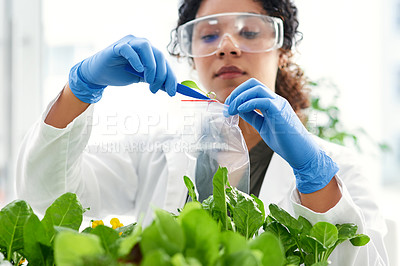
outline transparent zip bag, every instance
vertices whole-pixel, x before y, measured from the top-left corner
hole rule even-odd
[[[213,187],[212,182],[213,176],[219,167],[226,167],[228,171],[228,180],[231,185],[246,193],[249,193],[250,177],[250,163],[249,156],[246,144],[239,126],[239,115],[227,116],[227,106],[215,100],[181,100],[181,109],[180,107],[182,119],[181,144],[191,167],[194,171],[193,176],[189,176],[195,183],[200,203],[212,194]]]

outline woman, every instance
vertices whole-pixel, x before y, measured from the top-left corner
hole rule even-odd
[[[292,107],[300,114],[302,109],[308,106],[302,91],[303,81],[301,73],[291,61],[291,50],[298,26],[295,6],[288,0],[267,0],[263,1],[245,0],[209,0],[198,1],[187,0],[182,3],[176,38],[171,42],[172,54],[188,56],[198,73],[203,86],[215,92],[218,100],[229,105],[229,115],[239,114],[241,118],[240,124],[252,161],[251,188],[267,205],[273,201],[293,214],[304,216],[313,222],[322,220],[334,223],[352,222],[358,225],[360,231],[370,236],[372,241],[365,247],[355,248],[346,242],[332,254],[331,259],[336,265],[386,265],[387,261],[382,239],[384,224],[370,195],[365,177],[356,166],[349,152],[343,148],[323,141],[310,135],[305,129]],[[144,81],[150,84],[150,90],[154,93],[163,88],[172,97],[176,92],[176,78],[161,53],[144,39],[127,36],[91,57],[84,60],[71,69],[68,82],[56,100],[50,104],[42,119],[27,136],[21,149],[17,178],[18,197],[28,200],[37,210],[43,210],[58,196],[68,190],[77,193],[84,205],[91,206],[92,215],[97,216],[112,212],[133,214],[148,213],[150,203],[172,211],[183,205],[187,193],[182,183],[183,170],[176,167],[180,161],[179,155],[160,152],[149,152],[139,153],[122,151],[114,153],[91,153],[84,150],[89,138],[90,126],[87,119],[93,110],[93,104],[99,100],[105,87],[109,85],[121,86]],[[139,78],[126,71],[127,65],[144,74],[144,78]],[[134,142],[140,140],[138,135],[127,141]],[[155,141],[147,137],[146,142]]]

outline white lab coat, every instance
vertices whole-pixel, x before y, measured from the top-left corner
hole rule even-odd
[[[185,154],[156,148],[151,143],[169,142],[172,148],[179,140],[159,134],[143,136],[130,136],[117,143],[104,143],[100,146],[87,146],[91,129],[90,118],[93,112],[93,105],[63,129],[58,129],[45,124],[44,119],[52,104],[51,103],[40,119],[26,136],[21,147],[17,165],[16,187],[18,197],[27,201],[37,212],[43,212],[59,196],[68,191],[76,193],[84,207],[90,207],[89,215],[98,219],[110,214],[119,215],[131,215],[137,218],[144,214],[144,224],[151,220],[152,210],[151,206],[156,206],[174,212],[185,204],[187,193],[182,176],[191,172],[186,163]],[[335,224],[351,222],[357,224],[359,228],[358,232],[371,236],[371,242],[363,247],[354,247],[348,242],[339,246],[330,257],[333,265],[357,265],[361,266],[374,265],[388,265],[386,253],[382,238],[386,232],[385,223],[374,200],[365,175],[357,164],[357,158],[347,149],[316,138],[317,142],[340,167],[337,179],[343,195],[337,205],[325,213],[316,213],[302,206],[295,185],[295,178],[291,167],[277,154],[273,155],[260,191],[260,198],[268,209],[269,203],[275,203],[295,216],[302,215],[312,222],[325,221]]]

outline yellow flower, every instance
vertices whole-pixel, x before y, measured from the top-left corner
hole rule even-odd
[[[92,223],[92,227],[93,229],[97,227],[99,225],[104,225],[103,221],[101,220],[93,220]]]
[[[121,236],[123,232],[119,232],[119,236]]]
[[[113,229],[114,229],[124,226],[122,223],[121,224],[118,218],[113,218],[110,220],[110,224],[111,224]]]

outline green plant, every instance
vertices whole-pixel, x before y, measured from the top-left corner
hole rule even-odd
[[[297,219],[294,218],[284,210],[273,204],[269,206],[270,213],[264,225],[264,230],[272,232],[278,235],[283,244],[287,258],[292,262],[305,263],[305,265],[328,265],[328,258],[337,246],[348,239],[354,246],[363,246],[369,242],[369,237],[362,234],[356,234],[358,227],[354,224],[347,224],[335,225],[325,222],[319,222],[313,225],[306,219],[301,216]]]
[[[269,205],[270,214],[265,218],[265,215],[263,202],[253,195],[250,196],[229,185],[226,168],[220,168],[215,175],[213,181],[213,195],[211,196],[202,203],[203,209],[207,210],[218,223],[222,231],[227,230],[231,230],[239,233],[249,240],[256,236],[261,226],[263,227],[264,231],[273,233],[280,241],[284,247],[285,263],[292,265],[328,265],[328,259],[330,255],[337,246],[349,239],[354,246],[363,246],[369,242],[369,237],[362,234],[356,234],[357,230],[357,225],[348,223],[348,224],[335,225],[325,222],[319,222],[313,225],[305,218],[300,216],[297,220],[288,213],[274,204]],[[189,195],[196,201],[191,195],[195,195],[194,186],[188,177],[185,177],[185,183],[189,191]],[[278,264],[262,264],[265,265],[280,265]],[[279,257],[279,252],[275,254]]]
[[[133,224],[114,229],[100,224],[93,228],[89,227],[79,232],[84,211],[75,194],[67,193],[59,197],[47,210],[44,218],[40,220],[25,201],[17,200],[4,207],[0,212],[0,253],[13,265],[18,265],[24,257],[28,260],[29,265],[115,265],[218,265],[301,265],[326,265],[329,256],[336,246],[348,239],[355,245],[365,245],[369,239],[366,235],[356,235],[357,226],[352,224],[337,225],[321,222],[312,226],[303,216],[296,219],[275,205],[269,205],[270,215],[266,216],[263,203],[257,197],[248,195],[229,185],[226,168],[219,168],[213,179],[213,195],[201,203],[197,201],[193,182],[187,177],[183,178],[193,202],[187,203],[177,216],[156,208],[152,224],[143,229],[140,224]],[[265,231],[260,233],[262,226]]]
[[[350,131],[345,128],[340,119],[340,110],[337,106],[337,101],[340,94],[339,90],[335,84],[325,79],[322,79],[316,82],[309,82],[309,86],[311,87],[311,94],[310,101],[311,103],[308,115],[308,120],[306,126],[308,130],[321,138],[340,145],[352,145],[359,151],[361,151],[360,142],[360,136],[364,137],[378,147],[381,151],[385,152],[390,151],[389,145],[385,143],[380,143],[371,138],[364,129],[359,127],[353,131]]]

